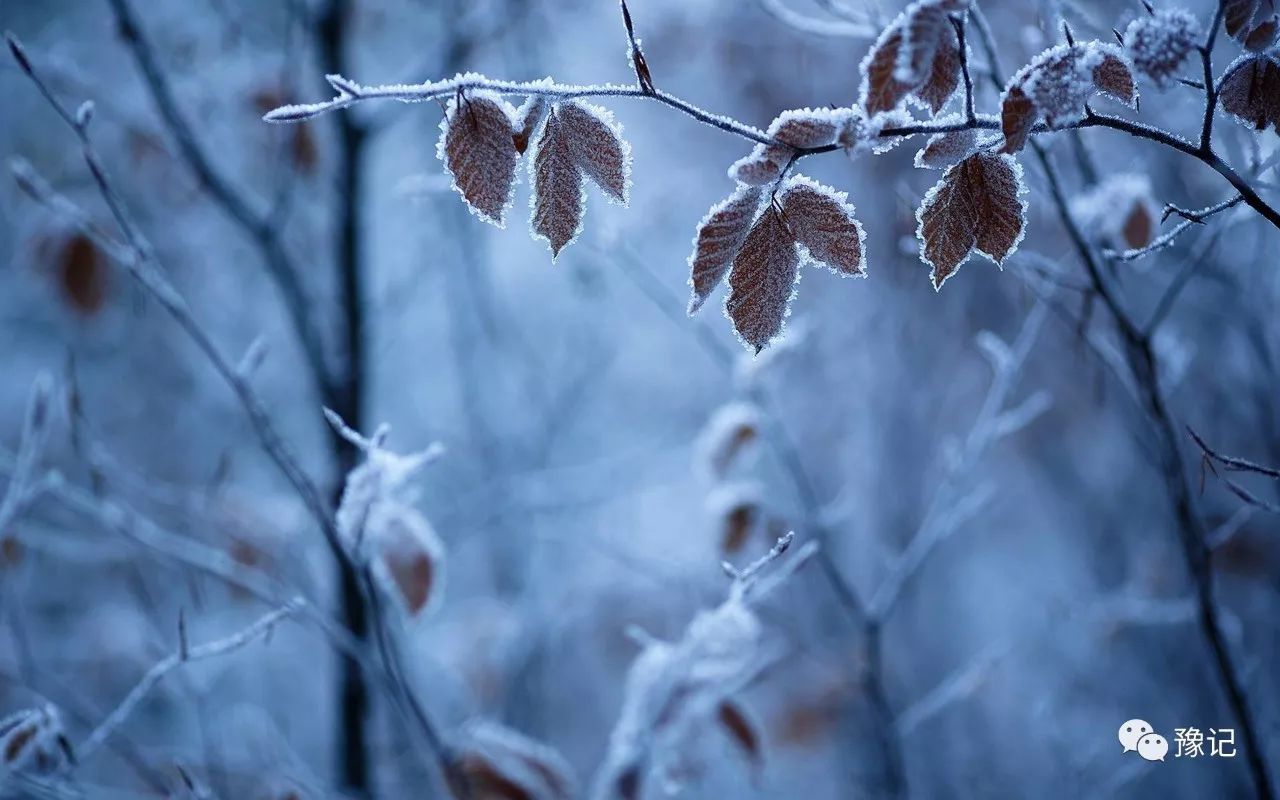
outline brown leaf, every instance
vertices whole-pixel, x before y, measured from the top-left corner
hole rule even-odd
[[[722,521],[721,542],[721,552],[728,557],[740,551],[750,538],[751,533],[755,528],[760,515],[760,507],[754,503],[744,502],[729,508],[726,512]]]
[[[912,4],[884,30],[860,65],[863,78],[860,99],[868,117],[895,108],[911,93],[935,115],[953,94],[959,82],[961,62],[956,34],[948,19],[948,13],[962,10],[968,6],[967,0],[920,0]]]
[[[622,138],[620,129],[609,111],[601,107],[575,101],[570,101],[556,105],[555,113],[578,168],[610,197],[624,206],[627,202],[630,168],[630,148]]]
[[[806,108],[784,111],[771,123],[767,132],[771,138],[789,147],[798,149],[822,147],[835,142],[840,123],[840,116],[829,109],[813,109]]]
[[[517,123],[513,131],[513,141],[516,151],[520,154],[524,154],[537,127],[545,117],[550,104],[546,96],[534,95],[527,98],[517,111],[515,117]]]
[[[38,720],[30,719],[17,725],[4,735],[3,763],[11,765],[18,761],[19,757],[25,749],[35,738],[39,731]]]
[[[729,168],[729,176],[738,182],[750,186],[758,186],[773,182],[778,179],[794,154],[794,150],[786,146],[757,144],[749,154],[736,162]]]
[[[1257,55],[1232,68],[1232,72],[1222,86],[1220,97],[1223,109],[1247,124],[1260,131],[1270,127],[1280,134],[1280,64],[1271,55]]]
[[[846,195],[803,177],[797,177],[790,182],[781,199],[785,221],[796,241],[805,248],[812,259],[825,264],[834,272],[843,276],[865,276],[864,258],[865,232],[854,216],[854,208],[846,202]]]
[[[516,781],[502,773],[497,766],[480,754],[470,753],[462,758],[460,766],[469,784],[464,791],[459,791],[455,787],[455,794],[460,798],[472,797],[487,800],[537,800],[534,795]]]
[[[385,572],[385,577],[404,609],[411,615],[418,615],[433,600],[441,583],[443,548],[431,527],[419,513],[409,507],[396,504],[379,508],[371,518],[370,528],[374,534],[378,557]]]
[[[691,315],[696,313],[723,278],[746,237],[760,204],[762,190],[756,187],[740,186],[725,200],[712,207],[699,224],[694,242],[694,250],[688,261],[691,272],[689,283],[693,290],[687,311]]]
[[[1104,53],[1100,62],[1093,69],[1093,82],[1099,91],[1125,103],[1132,107],[1137,97],[1134,78],[1129,65],[1124,59],[1113,53]]]
[[[986,256],[999,265],[1014,251],[1024,232],[1026,204],[1020,196],[1025,190],[1022,181],[1021,168],[1011,156],[977,153],[947,169],[939,183],[926,195],[918,213],[919,225],[917,233],[922,242],[921,257],[932,269],[931,278],[936,291],[965,262],[974,250]]]
[[[978,148],[977,132],[973,130],[964,130],[933,135],[922,149],[916,153],[914,164],[919,168],[943,169],[975,152]]]
[[[1121,232],[1125,244],[1131,249],[1137,249],[1145,247],[1150,244],[1154,236],[1157,223],[1153,218],[1150,212],[1150,207],[1145,203],[1133,203],[1122,227]]]
[[[93,241],[83,234],[76,233],[69,236],[62,244],[58,252],[56,265],[58,282],[64,298],[76,311],[86,315],[92,315],[101,309],[106,299],[108,274],[105,260]]]
[[[1267,49],[1277,37],[1277,9],[1275,0],[1224,0],[1223,5],[1224,14],[1223,21],[1228,35],[1239,42],[1248,50],[1259,52]]]
[[[729,278],[731,291],[726,303],[726,310],[740,339],[758,353],[781,332],[798,276],[798,253],[791,234],[776,207],[769,205],[748,234],[734,261]]]
[[[1183,64],[1196,50],[1200,34],[1200,23],[1194,14],[1182,8],[1158,9],[1150,14],[1140,15],[1132,21],[1126,29],[1123,38],[1124,50],[1138,71],[1146,75],[1159,87],[1163,88],[1174,83]]]
[[[1005,142],[1001,150],[1004,153],[1016,153],[1024,147],[1027,139],[1038,118],[1038,112],[1033,101],[1020,87],[1014,86],[1007,90],[1002,101],[1001,121]]]
[[[315,170],[319,160],[319,152],[309,124],[301,123],[291,127],[291,136],[289,140],[289,150],[295,169],[302,174],[312,174]]]
[[[860,69],[863,76],[860,101],[869,117],[881,112],[896,108],[912,90],[912,85],[895,79],[895,69],[902,42],[902,31],[899,23],[894,23],[885,29],[861,64]]]
[[[958,88],[961,77],[961,59],[956,34],[948,25],[935,51],[926,80],[912,93],[936,115],[942,109]]]
[[[753,765],[758,767],[763,760],[762,744],[755,726],[742,709],[731,701],[726,700],[721,702],[718,709],[718,720],[735,743],[741,748]]]
[[[583,177],[576,162],[568,138],[563,134],[557,108],[552,110],[543,127],[532,164],[534,189],[533,200],[532,225],[535,237],[543,238],[548,242],[554,260],[565,246],[575,238],[581,230],[585,208],[585,193],[583,189]]]
[[[502,227],[505,223],[505,213],[511,201],[515,180],[515,169],[519,157],[512,134],[511,106],[499,97],[481,92],[473,92],[450,101],[442,123],[438,153],[453,179],[453,185],[480,218]]]

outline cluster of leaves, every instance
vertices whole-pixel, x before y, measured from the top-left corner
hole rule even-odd
[[[923,129],[943,127],[916,156],[916,167],[944,170],[939,182],[927,192],[917,212],[920,255],[937,290],[976,252],[1002,267],[1025,235],[1027,208],[1022,170],[1016,158],[1034,132],[1076,125],[1088,114],[1088,102],[1099,93],[1136,109],[1138,101],[1135,73],[1145,75],[1160,89],[1170,85],[1197,46],[1200,26],[1195,16],[1182,9],[1152,10],[1129,25],[1120,44],[1069,41],[1040,53],[1011,78],[1000,96],[1000,136],[982,136],[973,107],[963,32],[971,0],[915,0],[883,30],[862,62],[859,101],[846,108],[786,110],[777,116],[751,151],[728,169],[736,186],[699,224],[690,258],[690,315],[697,312],[726,277],[730,288],[723,308],[739,339],[757,354],[781,333],[805,262],[820,264],[843,276],[866,276],[865,232],[845,194],[792,171],[798,159],[820,152],[879,153]],[[629,148],[607,110],[561,95],[570,94],[547,82],[545,95],[531,96],[518,110],[497,95],[479,89],[457,94],[446,110],[439,150],[460,194],[480,217],[500,225],[510,204],[519,157],[531,146],[532,232],[549,243],[554,257],[581,232],[587,179],[613,200],[626,204],[630,167]],[[1223,109],[1256,128],[1280,127],[1280,64],[1267,49],[1276,39],[1276,0],[1225,0],[1225,30],[1251,52],[1229,70],[1221,91]],[[1128,246],[1151,240],[1157,224],[1146,201],[1128,206],[1123,225],[1106,235]],[[644,94],[657,92],[627,14],[629,56]],[[965,99],[964,115],[942,116],[959,94]]]
[[[585,180],[595,183],[610,200],[627,205],[630,176],[630,150],[610,112],[600,107],[576,100],[552,103],[542,95],[531,96],[518,110],[500,96],[486,91],[459,92],[449,103],[442,121],[438,152],[453,180],[453,186],[481,219],[502,227],[513,197],[518,163],[532,142],[529,170],[533,187],[531,225],[534,236],[546,240],[554,257],[581,233],[585,208]]]

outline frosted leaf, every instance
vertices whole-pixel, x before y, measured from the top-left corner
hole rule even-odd
[[[1026,191],[1022,178],[1021,166],[1011,156],[977,153],[948,168],[939,183],[927,193],[917,214],[918,221],[917,236],[921,242],[921,258],[931,269],[931,279],[936,291],[964,263],[975,250],[999,265],[1015,250],[1025,232],[1026,203],[1021,197]]]
[[[803,108],[784,111],[770,125],[767,132],[769,137],[789,147],[798,149],[822,147],[833,143],[846,112],[845,110]]]
[[[444,118],[440,123],[441,135],[436,151],[453,179],[453,185],[477,216],[500,227],[505,225],[505,213],[512,200],[516,165],[519,156],[512,138],[511,128],[514,109],[498,95],[477,91],[449,101]]]
[[[691,273],[689,282],[693,292],[687,309],[690,315],[696,313],[726,274],[755,219],[763,192],[758,187],[740,186],[728,198],[712,207],[698,226],[694,241],[694,249],[688,260]]]
[[[763,485],[756,481],[734,481],[718,485],[708,496],[706,503],[709,512],[719,525],[721,551],[726,555],[732,555],[741,550],[757,530],[761,529],[765,491]]]
[[[935,115],[954,93],[959,83],[961,63],[957,36],[946,16],[950,12],[962,10],[969,4],[958,0],[920,0],[909,6],[885,28],[860,65],[862,77],[859,103],[869,116],[896,108],[911,94]]]
[[[856,108],[844,115],[837,137],[837,142],[851,159],[868,152],[879,154],[889,151],[901,143],[905,137],[883,137],[882,133],[885,129],[905,126],[913,122],[911,115],[903,109],[896,109],[875,114],[869,120],[861,109]]]
[[[0,720],[0,777],[5,773],[23,773],[40,776],[47,776],[66,771],[72,763],[71,748],[64,731],[58,710],[53,705],[46,705],[40,708],[19,711]]]
[[[857,276],[865,277],[865,232],[861,224],[854,218],[855,209],[847,201],[847,194],[818,183],[804,176],[796,176],[790,180],[781,195],[784,219],[797,243],[804,247],[809,257],[814,261],[825,265],[833,272],[844,277]]]
[[[1200,29],[1199,23],[1195,15],[1184,9],[1160,9],[1151,14],[1140,16],[1130,23],[1123,36],[1124,49],[1138,71],[1150,78],[1157,87],[1165,88],[1173,84],[1179,70],[1188,57],[1196,50]]]
[[[736,181],[751,186],[760,186],[777,180],[794,154],[794,149],[785,146],[757,144],[749,154],[731,165],[727,174]]]
[[[699,471],[708,478],[719,482],[745,456],[751,455],[761,433],[763,414],[756,405],[742,402],[734,402],[722,406],[714,412],[699,435],[695,445],[695,458]]]
[[[443,594],[445,552],[443,543],[425,518],[411,507],[399,503],[389,502],[380,504],[373,509],[368,523],[370,548],[374,553],[374,571],[385,591],[396,599],[404,611],[413,617],[419,614]]]
[[[1244,56],[1228,68],[1229,76],[1221,88],[1220,99],[1223,110],[1234,116],[1243,123],[1259,131],[1270,127],[1280,134],[1280,63],[1271,54]]]
[[[1075,198],[1071,204],[1072,215],[1081,227],[1094,238],[1104,242],[1113,250],[1126,250],[1143,248],[1150,244],[1156,233],[1160,217],[1152,192],[1149,177],[1135,173],[1121,173],[1109,177],[1091,190]]]
[[[546,96],[540,95],[533,95],[528,97],[514,115],[515,125],[513,129],[513,143],[518,153],[523,154],[527,149],[538,126],[545,117],[550,106],[550,102]]]
[[[1257,52],[1264,51],[1275,41],[1277,33],[1277,8],[1275,0],[1223,0],[1224,15],[1223,20],[1226,32],[1249,50]]]
[[[768,206],[748,234],[734,261],[729,277],[730,293],[725,306],[725,312],[732,322],[739,338],[758,353],[781,332],[798,279],[799,256],[790,231],[775,207]]]
[[[1072,45],[1060,45],[1043,52],[1016,73],[1007,86],[1002,101],[1002,129],[1006,139],[1002,152],[1013,153],[1021,149],[1036,122],[1043,119],[1051,128],[1082,120],[1086,101],[1096,93],[1103,92],[1131,106],[1136,105],[1137,95],[1130,66],[1117,46],[1094,41]]]
[[[453,749],[457,761],[468,782],[471,796],[511,798],[515,800],[571,800],[577,792],[571,767],[557,751],[516,731],[494,722],[474,720],[463,728]]]
[[[917,168],[943,169],[971,155],[992,142],[980,142],[977,131],[971,129],[937,134],[931,136],[926,144],[915,156],[914,163]]]
[[[531,197],[531,226],[535,237],[547,240],[554,260],[566,245],[572,242],[582,230],[585,207],[584,177],[578,167],[569,139],[563,130],[557,113],[554,109],[543,126],[530,165],[534,190]]]
[[[577,101],[572,101],[556,105],[555,111],[563,133],[567,140],[578,168],[600,188],[612,200],[626,206],[629,189],[631,162],[630,147],[622,137],[621,127],[614,119],[612,113],[601,107]]]
[[[755,768],[759,769],[763,760],[762,738],[757,726],[740,705],[730,700],[723,700],[717,708],[717,718],[722,728],[748,759]]]

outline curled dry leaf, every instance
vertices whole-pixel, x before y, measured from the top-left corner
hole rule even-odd
[[[515,114],[515,124],[512,135],[514,147],[519,154],[525,153],[538,126],[546,116],[550,103],[546,97],[541,95],[533,95],[528,97]]]
[[[757,353],[781,332],[797,282],[799,258],[793,237],[777,208],[770,204],[749,232],[735,259],[729,276],[730,294],[726,302],[725,310],[739,338]]]
[[[699,224],[694,241],[694,249],[688,260],[691,272],[689,283],[693,290],[687,311],[691,315],[696,313],[723,278],[742,245],[759,209],[762,191],[759,187],[739,186],[728,198],[712,207]]]
[[[860,101],[868,116],[895,108],[911,95],[934,114],[938,113],[959,86],[961,67],[958,38],[947,17],[949,13],[963,11],[968,5],[967,0],[920,0],[907,7],[881,34],[861,64],[862,82]]]
[[[1002,101],[1002,129],[1006,140],[1002,152],[1013,153],[1021,150],[1035,124],[1042,119],[1051,127],[1070,123],[1083,118],[1086,100],[1101,91],[1130,106],[1136,105],[1137,97],[1131,67],[1118,46],[1097,42],[1078,44],[1057,46],[1042,53],[1015,74],[1006,88]]]
[[[441,135],[437,152],[453,179],[453,186],[481,219],[503,227],[505,213],[512,199],[516,166],[519,156],[512,134],[512,115],[514,111],[508,103],[499,96],[483,92],[473,92],[449,101],[441,126]]]
[[[1223,0],[1223,24],[1228,35],[1242,44],[1246,49],[1257,52],[1264,51],[1275,41],[1277,34],[1277,6],[1275,0]]]
[[[1164,88],[1174,83],[1178,72],[1189,56],[1195,51],[1201,28],[1195,15],[1183,8],[1159,9],[1150,14],[1137,16],[1128,26],[1123,37],[1124,50],[1132,61],[1136,70],[1150,78],[1157,87]]]
[[[740,706],[731,700],[723,700],[718,707],[717,716],[719,722],[732,741],[740,748],[754,767],[759,768],[763,760],[763,747],[760,735],[755,725]]]
[[[557,114],[553,112],[548,117],[542,129],[530,167],[533,174],[532,216],[531,223],[535,237],[543,238],[548,242],[554,259],[581,231],[585,207],[585,195],[582,175],[575,161],[570,143]]]
[[[729,170],[729,176],[738,182],[750,186],[759,186],[770,183],[778,179],[794,154],[794,150],[786,146],[757,144],[750,153],[732,164]]]
[[[917,215],[919,222],[917,234],[922,243],[921,259],[931,267],[931,279],[936,291],[966,261],[974,250],[986,256],[999,266],[1015,250],[1024,233],[1026,205],[1020,196],[1025,193],[1020,165],[1010,156],[984,153],[976,153],[947,169],[939,183],[926,195]]]
[[[878,113],[868,118],[861,108],[854,108],[844,115],[837,136],[837,142],[851,159],[868,152],[879,154],[887,152],[900,144],[907,137],[881,137],[886,128],[905,126],[913,122],[911,115],[902,108]]]
[[[865,276],[865,230],[854,217],[855,209],[847,201],[847,195],[802,176],[797,176],[789,181],[781,200],[784,218],[797,243],[804,247],[811,259],[825,265],[840,276]]]
[[[1223,109],[1244,123],[1260,131],[1270,127],[1280,134],[1280,62],[1270,55],[1243,56],[1243,60],[1228,68],[1229,76],[1222,86],[1220,98]]]

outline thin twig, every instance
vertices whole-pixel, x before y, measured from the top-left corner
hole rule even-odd
[[[170,672],[184,664],[209,659],[235,651],[261,637],[268,636],[276,623],[306,606],[301,597],[292,600],[281,607],[265,615],[244,629],[227,637],[189,648],[185,654],[181,651],[170,655],[153,666],[134,687],[115,709],[93,730],[76,750],[79,760],[85,761],[125,722],[151,690]]]

